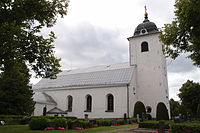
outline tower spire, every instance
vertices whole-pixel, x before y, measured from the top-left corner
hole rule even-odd
[[[150,20],[148,20],[148,15],[146,5],[145,6],[145,12],[144,16],[145,20],[142,22],[146,22]]]

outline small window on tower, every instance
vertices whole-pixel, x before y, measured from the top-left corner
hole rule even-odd
[[[149,51],[148,44],[147,42],[142,42],[141,47],[141,52],[144,52]]]

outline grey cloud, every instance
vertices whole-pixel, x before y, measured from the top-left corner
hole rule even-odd
[[[173,21],[174,15],[174,6],[173,6],[175,2],[174,0],[154,0],[153,2],[149,0],[140,0],[139,3],[139,4],[141,7],[141,8],[145,6],[146,4],[147,8],[147,9],[149,16],[150,21],[152,21],[156,23],[159,28],[163,27],[164,25],[162,24],[167,23],[171,23],[172,19]]]
[[[56,54],[57,56],[62,58],[62,68],[65,69],[69,68],[69,66],[73,68],[80,67],[85,67],[97,65],[108,64],[118,63],[123,62],[127,62],[128,60],[128,42],[129,41],[125,42],[126,38],[123,40],[120,39],[120,33],[117,31],[106,29],[91,25],[91,24],[87,23],[83,23],[76,26],[77,27],[71,26],[67,26],[60,24],[59,24],[58,28],[55,28],[55,32],[57,33],[58,38],[55,43],[56,50]],[[62,30],[65,29],[65,31]]]
[[[188,57],[187,59],[187,54],[183,54],[181,55],[177,58],[174,60],[168,58],[167,60],[167,64],[168,72],[175,72],[173,73],[177,72],[175,73],[185,72],[189,72],[195,70],[196,68],[192,63],[192,62]]]

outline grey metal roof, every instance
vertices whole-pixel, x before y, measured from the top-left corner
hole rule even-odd
[[[148,34],[153,33],[157,33],[158,31],[158,29],[155,23],[149,21],[147,16],[146,18],[145,16],[145,21],[144,19],[143,23],[140,24],[135,28],[134,35],[135,36],[141,35],[141,31],[142,33],[144,29],[144,33],[147,31]]]
[[[118,65],[120,64],[116,65],[102,66],[101,67],[95,70],[93,69],[95,68],[87,68],[87,71],[85,71],[85,69],[81,71],[79,70],[72,70],[68,73],[65,71],[61,74],[56,77],[58,78],[53,80],[49,79],[42,79],[39,83],[34,86],[33,85],[33,89],[38,89],[43,90],[41,89],[56,88],[54,89],[61,87],[69,88],[73,88],[83,86],[95,86],[119,84],[129,84],[132,78],[132,77],[134,70],[134,66],[129,66],[128,64],[124,64]],[[73,71],[77,71],[77,73],[75,72],[71,72]],[[93,71],[88,71],[91,70]]]
[[[33,99],[36,103],[44,104],[48,104],[55,105],[57,104],[52,97],[47,94],[43,92],[34,92]]]

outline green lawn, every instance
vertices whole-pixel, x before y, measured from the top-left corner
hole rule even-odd
[[[29,125],[7,125],[5,126],[0,126],[0,133],[55,133],[53,132],[60,133],[92,133],[100,131],[104,131],[113,130],[121,128],[126,128],[135,127],[138,125],[127,125],[117,126],[103,127],[99,127],[91,128],[83,130],[56,130],[42,131],[30,130],[28,126]]]

